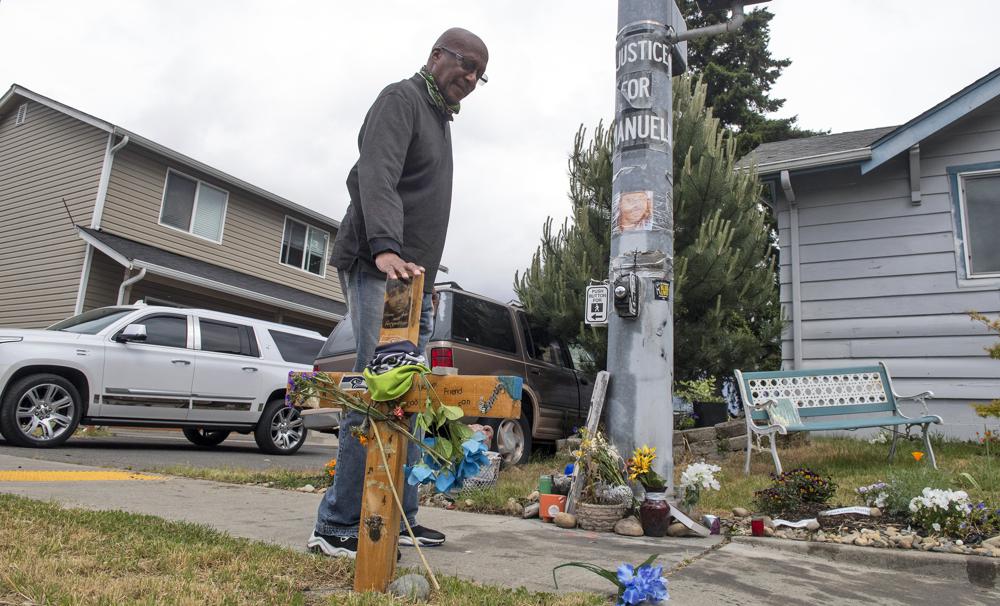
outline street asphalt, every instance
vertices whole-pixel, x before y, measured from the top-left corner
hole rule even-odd
[[[522,586],[535,591],[554,591],[552,568],[570,560],[589,562],[613,569],[623,562],[638,563],[654,552],[667,570],[672,603],[706,605],[801,604],[971,605],[1000,604],[1000,561],[981,557],[801,543],[771,539],[626,538],[612,534],[562,529],[534,520],[423,508],[418,521],[448,533],[445,545],[424,550],[435,572],[512,588]],[[0,482],[0,491],[90,509],[116,509],[203,524],[233,535],[303,550],[321,495],[170,477],[149,481],[63,482]],[[585,590],[610,594],[613,588],[607,581],[580,569],[559,570],[559,591]],[[93,468],[0,453],[0,470],[84,470]],[[413,548],[403,547],[403,566],[417,568],[420,562]]]
[[[175,466],[198,468],[227,468],[253,470],[285,469],[319,471],[336,453],[337,440],[333,435],[310,432],[305,443],[296,454],[288,456],[269,455],[260,451],[251,435],[232,434],[220,445],[213,447],[199,447],[189,442],[179,429],[150,429],[115,427],[107,430],[114,434],[90,437],[74,436],[60,448],[42,449],[20,448],[6,443],[0,436],[0,454],[86,465],[145,471],[159,470]]]

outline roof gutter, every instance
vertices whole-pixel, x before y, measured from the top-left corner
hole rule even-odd
[[[871,147],[865,147],[841,151],[774,162],[756,164],[758,175],[779,173],[783,171],[793,171],[835,165],[867,161],[871,156]],[[749,170],[751,166],[744,166],[741,170]]]
[[[119,289],[117,301],[117,305],[123,305],[125,302],[125,298],[126,290],[133,284],[142,280],[145,276],[147,271],[146,268],[141,268],[137,274],[123,281],[120,286]]]

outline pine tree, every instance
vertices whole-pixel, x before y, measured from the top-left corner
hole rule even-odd
[[[734,171],[735,141],[727,137],[706,103],[706,85],[685,75],[674,82],[674,156],[675,280],[675,375],[677,379],[729,375],[733,368],[774,366],[779,351],[780,317],[774,268],[775,252],[766,210],[759,202],[761,192],[754,172]],[[579,344],[593,355],[599,368],[605,368],[606,331],[584,326],[584,292],[591,279],[606,277],[610,253],[611,174],[611,136],[600,124],[588,142],[584,127],[578,131],[569,161],[571,218],[554,234],[551,219],[544,225],[542,241],[528,269],[515,275],[514,289],[534,319],[565,340]]]

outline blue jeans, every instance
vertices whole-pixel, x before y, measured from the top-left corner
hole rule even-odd
[[[315,531],[329,536],[346,537],[357,536],[361,510],[364,473],[367,451],[351,433],[351,428],[360,424],[365,416],[355,411],[345,415],[340,424],[336,474],[332,488],[326,491],[319,507]],[[385,280],[378,276],[363,272],[357,263],[350,271],[340,271],[342,291],[347,295],[348,314],[353,327],[357,349],[354,371],[360,372],[370,360],[376,348],[381,327],[385,288]],[[418,348],[423,353],[433,328],[433,314],[431,294],[424,293],[422,305]],[[414,526],[419,505],[417,487],[405,484],[403,498],[403,506],[406,518]],[[410,442],[407,453],[408,463],[415,464],[421,455],[418,447]]]

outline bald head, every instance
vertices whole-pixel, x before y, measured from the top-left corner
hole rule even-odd
[[[440,91],[447,101],[452,104],[458,103],[474,90],[480,78],[485,72],[489,56],[485,43],[475,34],[462,28],[452,28],[445,31],[436,41],[427,60],[426,68],[434,77]]]

